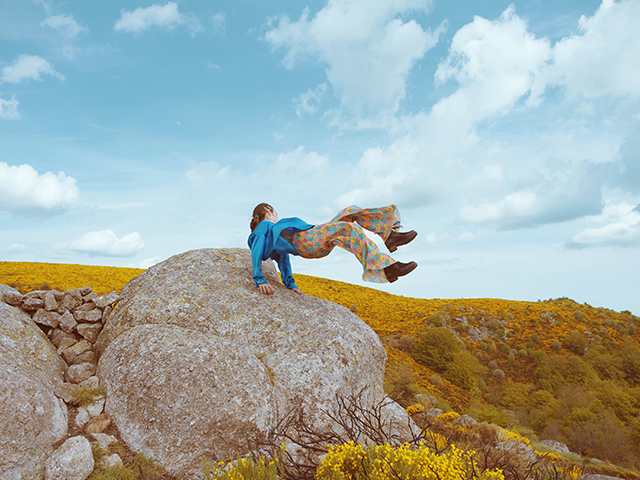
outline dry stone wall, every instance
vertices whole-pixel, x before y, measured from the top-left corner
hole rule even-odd
[[[99,398],[85,408],[79,408],[72,403],[73,391],[79,387],[99,387],[99,380],[95,375],[98,359],[93,346],[118,297],[115,293],[98,296],[88,287],[62,292],[51,290],[30,292],[24,295],[10,287],[0,284],[0,477],[4,480],[19,480],[45,472],[45,479],[72,478],[84,479],[93,471],[93,464],[89,440],[80,435],[69,438],[69,417],[74,428],[94,442],[91,433],[103,432],[111,423],[104,411],[105,397]],[[79,465],[78,458],[85,458]],[[55,449],[64,440],[64,444]]]

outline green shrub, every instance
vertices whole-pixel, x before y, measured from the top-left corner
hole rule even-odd
[[[433,314],[428,317],[427,322],[427,323],[436,327],[442,327],[444,323],[443,324],[443,319],[441,315],[439,314]]]
[[[104,469],[96,470],[89,476],[87,480],[139,480],[139,475],[133,470],[123,465],[119,465],[111,467]]]
[[[460,351],[455,355],[453,360],[448,366],[444,374],[445,378],[464,389],[470,390],[477,385],[479,377],[484,373],[485,369],[472,354],[466,351]]]
[[[562,347],[559,341],[558,340],[554,340],[552,343],[551,348],[556,351],[561,349]]]
[[[443,327],[435,327],[424,332],[420,335],[421,341],[415,348],[412,355],[416,361],[438,372],[444,372],[453,360],[456,354],[460,349],[458,341],[451,331]]]
[[[356,313],[357,313],[358,309],[357,305],[353,304],[352,304],[349,308],[351,312]]]
[[[584,314],[581,310],[577,309],[574,312],[575,319],[581,322],[586,322],[586,318]]]
[[[435,374],[433,375],[431,375],[429,379],[430,383],[434,385],[435,386],[440,386],[443,384],[443,380],[442,379],[439,375]]]
[[[505,377],[506,376],[503,370],[499,369],[495,369],[494,371],[493,369],[492,375],[499,380],[503,380]]]
[[[585,350],[589,343],[589,340],[581,333],[574,329],[569,336],[565,339],[564,346],[566,349],[578,355],[584,355]]]

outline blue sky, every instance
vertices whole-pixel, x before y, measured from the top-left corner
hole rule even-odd
[[[492,297],[531,301],[565,296],[593,305],[639,313],[640,225],[640,4],[638,0],[523,1],[361,0],[297,1],[97,1],[1,0],[0,17],[0,260],[145,267],[192,248],[246,246],[251,211],[258,202],[270,202],[282,217],[298,216],[310,223],[323,223],[346,205],[374,206],[398,204],[406,227],[419,231],[419,238],[393,255],[399,261],[417,260],[419,269],[392,285],[374,286],[398,295],[431,298]],[[323,260],[293,259],[294,271],[360,284],[361,267],[352,255],[338,250]]]

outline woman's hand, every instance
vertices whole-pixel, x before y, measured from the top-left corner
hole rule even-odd
[[[263,283],[265,284],[260,284],[258,285],[258,289],[262,294],[269,295],[274,293],[275,291],[273,287],[269,284],[267,283]]]
[[[292,288],[294,289],[290,289],[294,292],[299,295],[305,295],[301,290],[297,288]]]

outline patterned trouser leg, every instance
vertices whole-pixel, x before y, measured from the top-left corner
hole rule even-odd
[[[330,221],[324,224],[317,225],[311,229],[294,233],[289,237],[289,241],[303,258],[320,258],[327,255],[337,246],[349,251],[355,255],[363,266],[363,280],[378,283],[387,283],[388,281],[382,269],[396,262],[390,255],[380,252],[376,244],[366,236],[363,227],[379,235],[385,240],[394,227],[399,223],[399,214],[396,207],[392,205],[387,207],[375,209],[361,209],[355,206],[351,206],[341,211]]]

